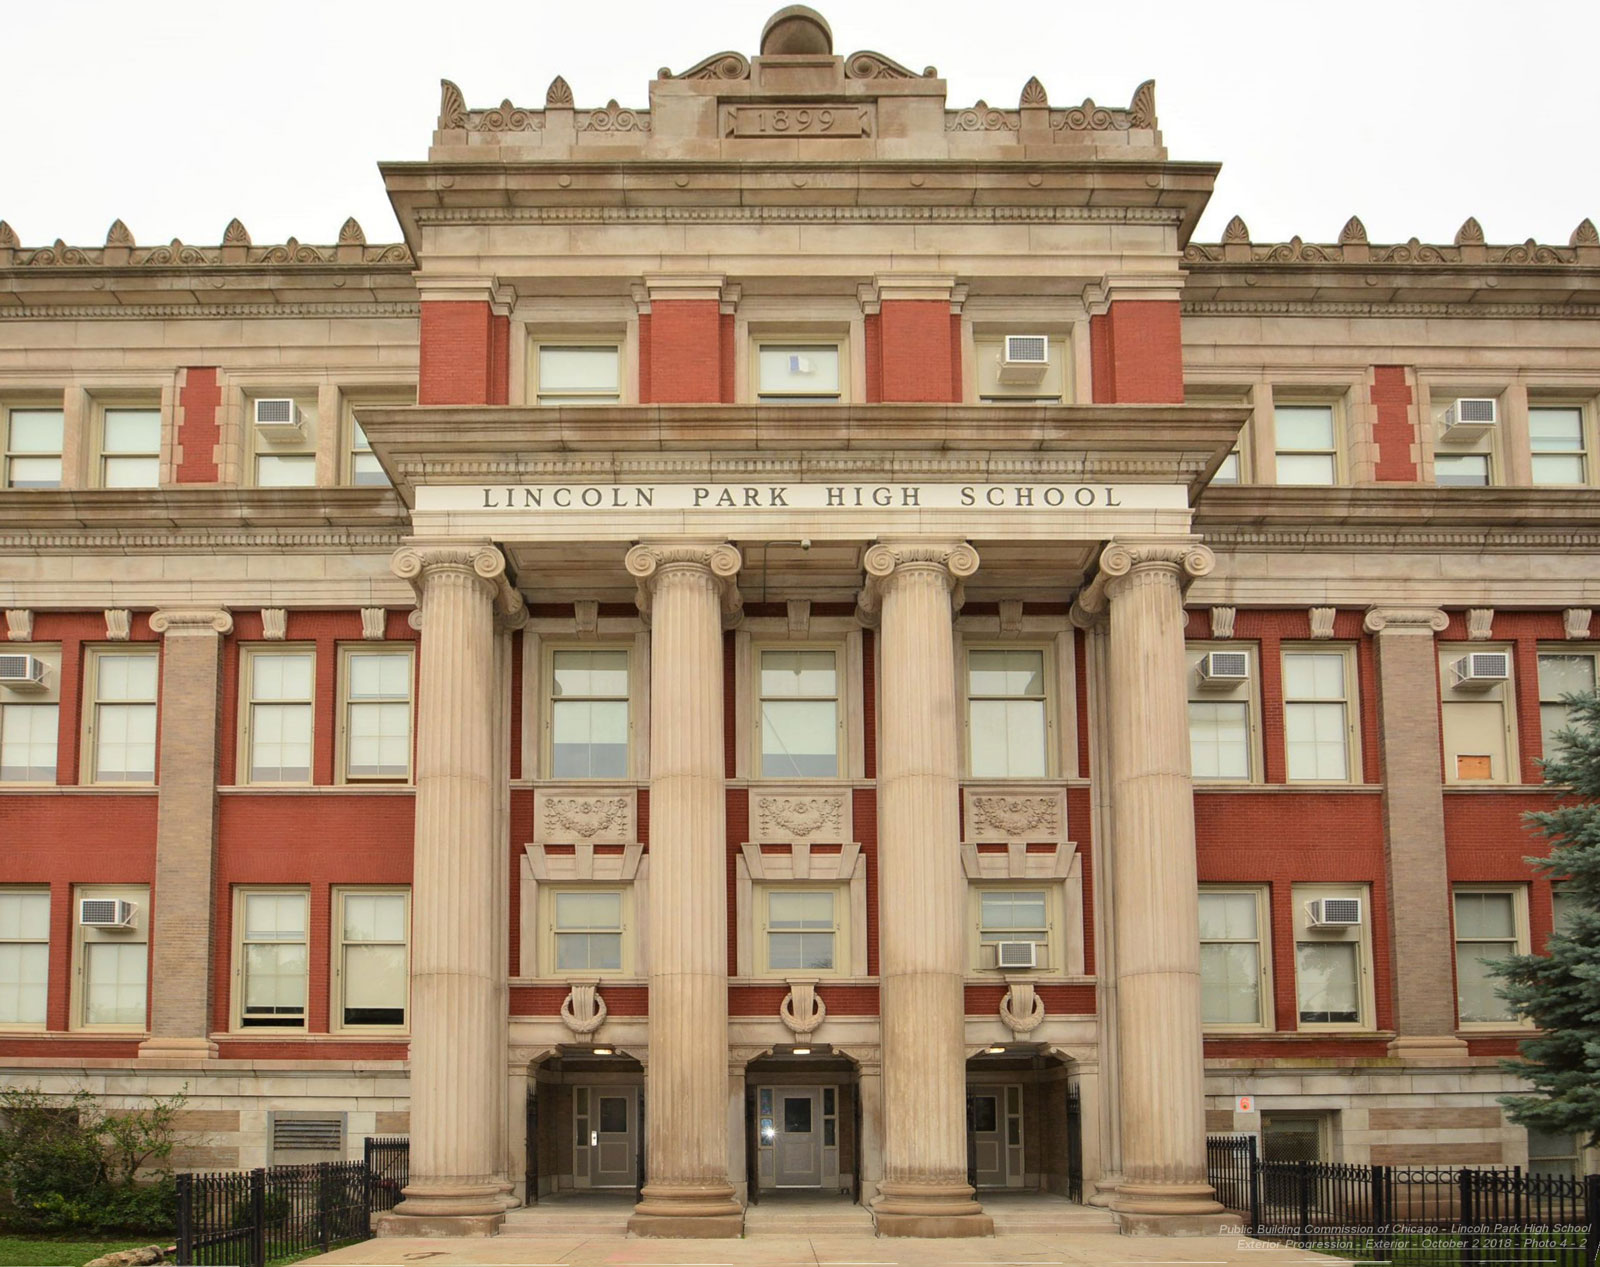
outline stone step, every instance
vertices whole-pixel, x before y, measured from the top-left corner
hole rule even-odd
[[[791,1238],[820,1235],[872,1234],[873,1224],[870,1212],[863,1207],[843,1201],[830,1201],[796,1205],[782,1200],[748,1207],[745,1213],[745,1235],[753,1237],[782,1236]]]
[[[518,1237],[561,1235],[577,1233],[625,1235],[633,1206],[631,1201],[611,1207],[570,1207],[560,1203],[542,1203],[508,1212],[499,1232],[501,1236]]]

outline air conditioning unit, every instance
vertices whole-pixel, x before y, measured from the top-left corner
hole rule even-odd
[[[1037,943],[1030,941],[1005,941],[995,943],[996,951],[996,967],[1003,969],[1030,969],[1038,966],[1037,953],[1038,948]]]
[[[1361,898],[1328,898],[1311,900],[1306,903],[1307,920],[1311,928],[1343,928],[1359,926],[1362,921]]]
[[[254,423],[257,434],[271,443],[302,442],[306,439],[300,409],[294,400],[286,398],[256,398],[254,402]]]
[[[132,928],[137,910],[133,903],[119,899],[87,898],[80,900],[79,922],[81,926],[107,929]]]
[[[1473,652],[1452,663],[1452,685],[1459,690],[1487,690],[1510,679],[1510,657],[1508,652]]]
[[[1049,338],[1044,335],[1008,335],[1004,337],[1003,352],[998,374],[1001,383],[1037,383],[1043,379],[1049,368]]]
[[[1218,651],[1205,654],[1199,661],[1197,667],[1200,684],[1205,688],[1227,690],[1249,681],[1249,655],[1241,651]]]
[[[0,684],[14,691],[23,692],[43,691],[47,668],[46,663],[36,656],[17,653],[0,653]]]
[[[1478,440],[1493,430],[1497,424],[1497,402],[1495,398],[1460,398],[1451,403],[1444,413],[1442,440],[1449,443],[1468,443]]]

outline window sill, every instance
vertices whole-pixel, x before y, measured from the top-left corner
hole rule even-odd
[[[508,981],[511,987],[570,988],[574,982],[598,981],[602,987],[648,987],[649,981],[647,977],[634,974],[619,973],[610,975],[601,971],[574,971],[558,976],[513,977]]]
[[[157,784],[80,784],[68,785],[5,783],[0,785],[0,796],[13,795],[156,795],[160,789]]]
[[[279,1029],[275,1030],[234,1030],[211,1033],[208,1037],[213,1042],[237,1043],[247,1041],[284,1042],[325,1044],[332,1043],[348,1043],[354,1041],[402,1044],[410,1041],[409,1034],[388,1033],[380,1034],[355,1034],[348,1032],[309,1032],[302,1030]]]
[[[1366,794],[1381,794],[1384,789],[1381,783],[1313,783],[1307,782],[1283,783],[1205,781],[1195,780],[1192,786],[1196,794],[1216,793],[1237,794],[1303,794],[1307,793]]]
[[[239,784],[218,786],[218,795],[247,795],[272,796],[316,794],[353,795],[414,795],[416,790],[415,784],[299,784],[295,785],[273,784]]]

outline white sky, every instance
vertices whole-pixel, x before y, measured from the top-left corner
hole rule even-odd
[[[112,219],[124,218],[139,242],[217,243],[229,218],[240,216],[256,242],[331,242],[347,214],[359,218],[370,242],[399,238],[375,163],[425,157],[443,76],[457,81],[470,105],[541,105],[551,77],[565,74],[580,106],[647,105],[647,84],[662,64],[678,71],[723,48],[756,54],[760,28],[779,0],[441,2],[437,0],[336,0],[243,4],[235,0],[0,0],[0,213],[28,244],[99,245]],[[1565,242],[1581,218],[1600,219],[1600,4],[1592,0],[1345,0],[1341,3],[1161,0],[1040,0],[1018,5],[976,0],[839,0],[817,5],[834,27],[836,53],[875,49],[917,70],[934,63],[950,84],[950,104],[1014,107],[1024,81],[1037,73],[1057,107],[1084,99],[1123,107],[1141,79],[1156,78],[1158,114],[1172,158],[1222,161],[1224,170],[1198,236],[1213,241],[1230,215],[1243,214],[1255,240],[1332,240],[1349,214],[1360,214],[1373,241],[1450,241],[1463,218],[1476,214],[1490,242]]]

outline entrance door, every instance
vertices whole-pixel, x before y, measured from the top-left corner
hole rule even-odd
[[[635,1186],[638,1136],[638,1114],[637,1091],[626,1087],[575,1087],[575,1118],[578,1129],[577,1143],[579,1155],[575,1169],[578,1185],[596,1188],[631,1188]]]
[[[997,1087],[974,1087],[968,1092],[970,1130],[975,1158],[975,1184],[981,1188],[1005,1187],[1007,1181],[1005,1134],[1004,1091]]]
[[[775,1183],[777,1187],[820,1187],[822,1182],[822,1130],[821,1093],[819,1088],[781,1088],[775,1088],[777,1104],[774,1147]]]

